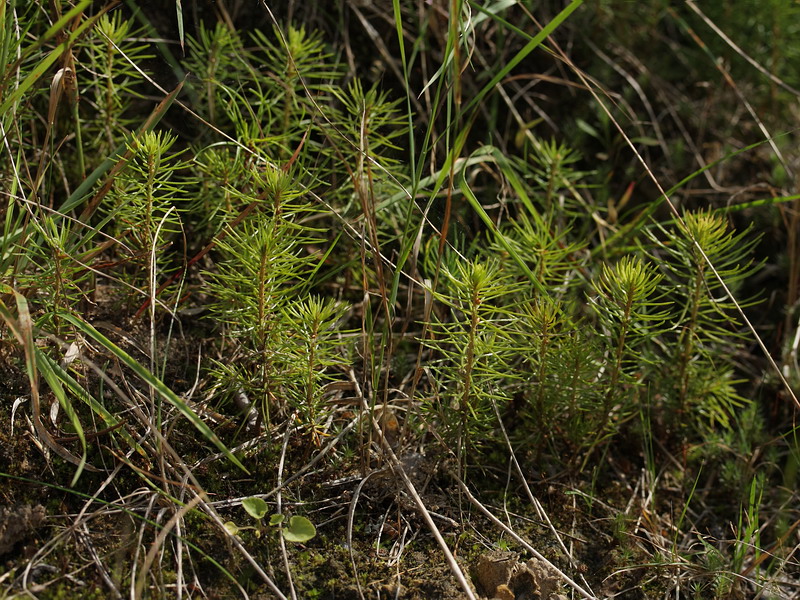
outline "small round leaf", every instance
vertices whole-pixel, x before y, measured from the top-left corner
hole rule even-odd
[[[256,519],[262,519],[265,515],[268,509],[268,505],[263,499],[255,497],[250,497],[242,500],[242,505],[249,515]]]
[[[279,514],[274,514],[270,516],[269,525],[271,526],[275,526],[279,525],[283,522],[285,518],[284,515],[277,513]]]
[[[302,543],[312,539],[316,534],[315,526],[306,518],[301,516],[294,516],[289,519],[288,527],[282,529],[282,534],[287,541]]]
[[[238,526],[232,521],[224,522],[224,527],[228,534],[234,536],[238,534],[240,530]]]

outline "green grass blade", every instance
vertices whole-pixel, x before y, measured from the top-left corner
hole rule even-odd
[[[409,157],[410,177],[412,182],[417,182],[416,167],[414,159],[416,155],[414,129],[414,115],[411,102],[410,76],[409,75],[410,71],[408,61],[406,54],[403,33],[403,23],[402,12],[399,0],[393,0],[393,12],[396,32],[401,62],[405,79],[404,81],[406,96],[405,100],[408,122]]]
[[[75,485],[84,467],[87,457],[87,448],[84,430],[72,404],[54,370],[49,360],[39,348],[35,348],[35,359],[39,370],[67,416],[80,442],[81,448],[81,464],[73,477],[71,485]]]
[[[75,208],[81,203],[101,177],[110,171],[112,176],[124,167],[132,155],[128,149],[129,139],[122,143],[80,184],[60,207],[58,212],[65,214]],[[155,127],[170,107],[185,84],[182,82],[158,104],[150,115],[135,133],[134,138],[138,139],[141,135]]]
[[[159,379],[120,348],[84,320],[76,316],[66,313],[59,313],[60,316],[75,326],[84,334],[94,340],[115,356],[162,396],[166,400],[175,406],[194,426],[204,437],[212,443],[234,464],[244,471],[250,473],[222,442],[217,436],[184,401]]]
[[[758,207],[775,205],[776,204],[800,200],[800,194],[796,194],[794,195],[764,198],[744,203],[721,207],[713,210],[716,213],[721,212],[725,214]]]
[[[52,370],[53,376],[57,378],[58,382],[65,385],[72,395],[78,398],[88,406],[94,413],[98,415],[109,428],[115,428],[120,424],[120,420],[110,412],[100,403],[86,390],[59,364],[50,357],[40,351],[41,358],[39,360],[40,369],[44,372],[42,365],[47,364],[46,368]],[[144,451],[141,447],[133,438],[126,429],[120,428],[119,433],[128,445],[132,447],[140,454],[144,456]]]
[[[547,290],[530,269],[524,260],[514,248],[508,243],[503,234],[499,231],[494,223],[484,209],[466,181],[465,172],[462,168],[457,177],[459,187],[462,192],[472,207],[486,226],[492,232],[503,247],[526,275],[537,290],[541,293],[544,298],[549,298],[549,294]]]
[[[458,164],[458,158],[466,142],[469,128],[465,128],[456,139],[454,144],[448,153],[443,165],[433,180],[434,185],[429,196],[428,204],[423,213],[428,214],[432,203],[450,175],[451,167],[455,169]],[[412,229],[412,220],[409,211],[406,228],[401,238],[405,243],[398,258],[397,265],[393,278],[389,305],[394,306],[399,288],[400,279],[403,267],[411,255],[418,230],[412,235],[408,232]],[[409,209],[414,208],[414,202],[412,198],[409,202]],[[425,226],[423,221],[418,227]]]
[[[79,15],[91,4],[92,0],[84,0],[80,2],[66,13],[47,30],[37,42],[37,46],[34,46],[34,49],[59,33],[67,26],[70,21]]]
[[[6,323],[14,336],[24,349],[26,368],[30,385],[34,427],[42,442],[64,459],[74,464],[78,467],[72,481],[72,486],[76,483],[84,468],[97,471],[94,467],[87,467],[86,463],[85,440],[82,440],[84,452],[82,458],[76,457],[58,444],[41,422],[40,415],[39,374],[40,364],[37,358],[37,349],[33,337],[33,326],[27,299],[21,294],[12,290],[16,302],[18,317],[14,316],[5,304],[0,299],[0,316]],[[67,400],[65,410],[70,415],[79,437],[83,435],[82,429]]]
[[[179,38],[181,49],[184,53],[184,31],[183,12],[182,7],[181,0],[176,0],[176,5],[177,21]]]
[[[55,48],[43,59],[38,63],[28,75],[0,106],[0,114],[6,114],[20,99],[48,70],[75,41],[84,31],[93,25],[100,15],[97,15],[87,20],[70,33],[69,37]],[[83,7],[81,10],[90,4],[90,0],[85,0],[75,8]],[[68,14],[75,12],[73,8]],[[64,21],[63,17],[59,22]]]
[[[472,108],[478,106],[483,99],[495,86],[499,82],[505,78],[511,70],[515,67],[527,56],[535,49],[569,17],[578,7],[582,5],[583,0],[574,0],[557,15],[536,35],[531,38],[528,42],[482,89],[465,107],[464,112],[468,112]]]
[[[728,160],[738,155],[753,149],[767,142],[769,140],[761,140],[725,155],[688,175],[671,187],[662,195],[651,202],[627,223],[622,226],[601,245],[599,245],[590,251],[592,256],[596,255],[616,246],[625,244],[627,238],[634,236],[640,229],[648,223],[648,219],[654,214],[664,201],[685,185],[703,173]],[[724,212],[741,210],[737,207],[725,207],[714,210]],[[742,205],[742,209],[747,207]]]

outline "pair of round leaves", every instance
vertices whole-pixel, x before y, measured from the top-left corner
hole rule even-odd
[[[301,516],[293,516],[289,519],[287,524],[281,527],[281,532],[286,541],[301,543],[306,542],[313,538],[316,534],[315,526],[306,518]],[[256,497],[251,497],[243,500],[242,505],[246,512],[255,519],[260,520],[265,517],[268,509],[268,505],[263,499]],[[274,527],[282,525],[285,520],[285,516],[281,514],[274,514],[270,516],[269,525]]]

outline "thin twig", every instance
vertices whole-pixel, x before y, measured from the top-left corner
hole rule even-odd
[[[159,431],[151,426],[147,417],[136,403],[132,402],[113,380],[91,360],[81,356],[83,362],[98,374],[111,389],[122,399],[127,400],[131,411],[143,425],[149,428],[151,433],[157,438],[163,449],[178,466],[169,465],[177,471],[179,467],[183,471],[181,477],[185,475],[190,480],[194,490],[200,490],[200,492],[193,492],[198,496],[204,494],[203,489],[188,466]],[[288,600],[272,580],[239,540],[228,532],[223,521],[216,511],[211,503],[201,500],[198,505],[209,515],[220,530],[233,544],[264,582],[280,600]]]
[[[541,504],[533,494],[518,462],[498,408],[496,402],[492,398],[492,404],[503,436],[509,451],[510,457],[520,481],[538,517],[547,524],[568,560],[570,561],[571,566],[575,567],[575,561],[571,554],[567,549],[563,541],[544,510]]]
[[[537,559],[543,562],[565,582],[583,597],[589,600],[598,600],[596,596],[585,590],[559,569],[528,543],[512,529],[506,525],[496,517],[481,503],[474,497],[468,488],[458,476],[454,473],[450,472],[451,476],[468,499],[475,506],[488,518],[496,525],[513,538]]]
[[[202,495],[197,495],[187,504],[179,509],[169,520],[159,532],[152,544],[142,564],[142,568],[136,580],[134,599],[138,600],[141,598],[144,590],[145,580],[159,550],[162,546],[166,538],[179,521],[186,514],[202,501]]]
[[[787,84],[781,79],[769,71],[752,58],[746,53],[736,44],[710,19],[701,11],[694,1],[686,1],[686,5],[698,15],[722,40],[738,54],[761,73],[778,86],[795,96],[800,98],[800,91]]]
[[[458,564],[418,492],[392,448],[383,435],[382,428],[375,418],[371,417],[372,426],[393,471],[397,475],[401,478],[407,490],[417,507],[419,512],[444,554],[451,571],[469,600],[478,600],[464,573]],[[362,408],[365,414],[369,414],[369,406],[362,396]]]
[[[359,421],[359,419],[353,419],[347,426],[305,465],[299,469],[282,483],[271,490],[263,494],[257,494],[249,497],[255,497],[267,500],[266,499],[276,494],[291,483],[303,476],[336,446],[344,437]],[[239,506],[244,498],[237,498],[237,499],[217,501],[209,503],[211,506],[218,507]],[[217,454],[214,458],[221,458],[223,454]],[[200,462],[207,462],[205,459]]]
[[[122,600],[122,596],[118,588],[114,583],[99,556],[93,543],[86,523],[82,523],[78,530],[79,537],[87,549],[98,571],[102,580],[114,598],[118,600]]]
[[[348,515],[346,536],[349,553],[350,558],[358,593],[361,599],[365,599],[358,575],[358,571],[353,550],[353,528],[354,516],[359,496],[363,487],[372,476],[385,471],[385,467],[371,472],[361,479],[354,492],[348,510]]]
[[[289,424],[286,429],[283,442],[278,466],[277,479],[277,486],[279,490],[276,495],[276,510],[277,514],[282,514],[282,482],[286,453],[290,436],[293,430],[293,424],[297,415],[295,411],[288,420]],[[279,541],[285,569],[289,586],[289,589],[292,600],[297,600],[296,591],[294,585],[285,542],[283,535],[279,535]]]

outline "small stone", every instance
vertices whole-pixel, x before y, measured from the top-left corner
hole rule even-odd
[[[515,594],[511,590],[508,585],[502,584],[497,587],[495,593],[494,600],[515,600]]]
[[[509,583],[511,572],[514,566],[518,562],[519,555],[511,552],[500,552],[496,551],[483,554],[478,558],[475,570],[477,582],[485,595],[490,598],[494,596],[499,586]]]
[[[40,526],[46,516],[46,512],[43,506],[37,505],[33,507],[26,505],[13,510],[6,507],[0,506],[0,555],[10,552],[18,542],[23,541],[36,529]]]
[[[496,600],[567,600],[561,595],[556,593],[560,584],[560,579],[545,562],[533,558],[523,563],[519,561],[519,554],[494,551],[479,556],[475,569],[476,578],[480,589],[486,597]]]

